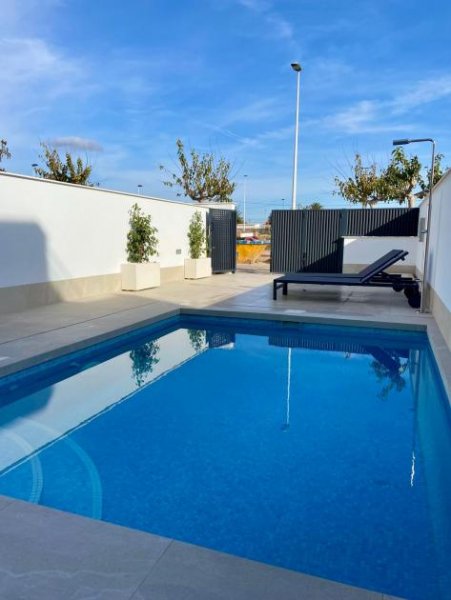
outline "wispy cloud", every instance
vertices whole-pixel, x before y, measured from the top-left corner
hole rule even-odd
[[[413,123],[399,123],[399,117],[408,114],[414,108],[418,108],[451,95],[451,75],[443,75],[438,77],[420,81],[411,85],[410,89],[406,89],[398,93],[391,98],[369,100],[365,99],[353,104],[345,109],[319,120],[311,120],[310,125],[321,125],[327,128],[332,129],[348,134],[379,133],[393,131],[408,131],[414,127]]]
[[[295,127],[289,126],[265,131],[254,136],[249,136],[242,139],[242,144],[246,146],[251,147],[263,146],[270,142],[285,140],[292,136],[294,128]]]
[[[370,120],[374,119],[375,110],[374,103],[367,101],[363,101],[346,109],[325,117],[320,123],[327,128],[336,129],[347,132],[347,133],[357,131]],[[314,125],[318,124],[318,120],[312,120],[310,124]]]
[[[2,0],[1,9],[0,32],[9,33],[15,29],[25,32],[31,28],[38,29],[41,19],[47,20],[51,10],[60,9],[65,5],[66,0]]]
[[[248,9],[257,12],[262,13],[267,12],[271,7],[271,3],[266,0],[237,0],[239,4]]]
[[[96,141],[91,139],[74,136],[68,136],[66,137],[61,137],[53,138],[49,140],[49,145],[56,148],[61,147],[65,147],[73,149],[83,150],[87,150],[99,152],[103,150],[102,146]]]
[[[293,40],[294,36],[294,29],[290,22],[283,17],[275,8],[273,4],[267,0],[237,0],[238,4],[249,10],[260,15],[267,24],[269,33],[272,37],[289,41]]]
[[[30,109],[31,101],[42,106],[44,102],[54,99],[62,95],[86,90],[85,68],[78,60],[74,60],[53,48],[42,39],[19,39],[15,38],[0,40],[0,54],[2,58],[2,67],[0,71],[0,85],[2,92],[0,99],[0,117],[3,107],[6,117],[10,109],[25,105]]]
[[[276,13],[270,11],[266,16],[266,21],[270,27],[272,34],[274,37],[286,40],[292,40],[294,37],[294,29],[292,25],[285,19]]]
[[[391,101],[391,108],[395,114],[402,114],[412,109],[435,101],[451,95],[451,75],[444,75],[420,81],[409,90],[401,93]]]
[[[233,124],[240,124],[266,122],[279,116],[280,110],[280,101],[274,97],[269,97],[255,100],[228,111],[221,120],[221,126],[227,127]]]
[[[81,65],[51,48],[44,40],[35,38],[7,38],[0,40],[0,52],[3,58],[2,68],[0,72],[0,81],[8,89],[7,83],[14,85],[19,84],[28,84],[33,81],[45,79],[57,80],[61,78],[79,76],[83,70]]]

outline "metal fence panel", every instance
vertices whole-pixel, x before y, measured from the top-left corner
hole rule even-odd
[[[273,210],[271,218],[271,272],[294,272],[302,270],[303,266],[303,254],[301,242],[302,237],[301,233],[302,227],[302,211]],[[272,242],[276,238],[276,245]]]
[[[408,209],[402,208],[387,208],[385,209],[347,209],[348,215],[348,226],[346,235],[367,236],[416,236],[418,229],[419,208]]]
[[[341,225],[342,217],[341,210],[307,210],[301,211],[303,214],[303,237],[302,241],[303,249],[303,265],[302,270],[308,272],[324,272],[329,273],[341,271],[342,263]]]
[[[236,211],[227,209],[210,209],[207,220],[210,254],[212,262],[212,273],[235,272],[236,268]]]
[[[386,209],[331,209],[317,210],[273,210],[271,218],[272,235],[271,240],[271,272],[296,272],[300,271],[332,273],[342,271],[343,261],[343,236],[349,235],[362,236],[416,236],[418,231],[419,209],[388,208]]]

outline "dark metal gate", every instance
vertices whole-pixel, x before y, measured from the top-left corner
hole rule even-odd
[[[271,272],[319,272],[328,273],[341,272],[343,264],[343,236],[416,236],[418,229],[419,209],[389,208],[385,209],[336,209],[314,210],[273,210],[271,217]]]
[[[208,214],[207,221],[208,236],[209,242],[209,250],[212,262],[212,273],[236,272],[236,211],[227,209],[210,209]]]

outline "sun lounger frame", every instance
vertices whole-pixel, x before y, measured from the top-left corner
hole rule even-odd
[[[277,292],[281,287],[283,295],[287,295],[289,284],[339,285],[343,286],[370,287],[390,287],[397,292],[404,291],[410,306],[420,308],[421,296],[419,289],[419,280],[413,276],[404,276],[400,274],[387,273],[386,269],[400,260],[404,260],[409,252],[395,249],[380,258],[357,274],[337,273],[310,273],[306,272],[288,273],[273,280],[273,299],[277,301]]]

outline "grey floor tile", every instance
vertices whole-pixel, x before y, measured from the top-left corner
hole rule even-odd
[[[0,597],[10,600],[43,600],[64,599],[85,600],[89,598],[112,600],[128,600],[170,543],[167,539],[91,520],[18,501],[14,501],[0,512],[0,539],[1,549],[0,572]]]
[[[6,496],[4,496],[0,495],[0,510],[1,510],[6,507],[6,506],[12,502],[12,499]]]
[[[233,556],[178,542],[173,542],[135,593],[132,600],[285,600],[382,600],[382,594],[351,587],[287,570],[281,569],[242,559]]]

